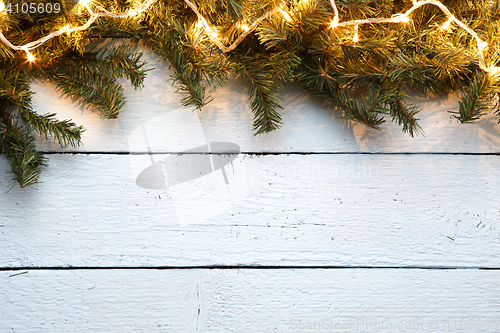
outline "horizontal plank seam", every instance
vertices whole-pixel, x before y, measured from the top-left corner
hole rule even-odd
[[[241,152],[237,153],[233,152],[149,152],[105,151],[89,151],[67,152],[44,151],[40,151],[41,153],[49,155],[165,155],[169,154],[184,155],[235,155],[239,154],[244,155],[440,155],[481,156],[500,156],[500,152],[489,152],[485,153],[473,152]]]
[[[201,269],[253,269],[272,270],[293,269],[297,269],[301,270],[306,269],[333,269],[337,270],[352,269],[388,269],[392,270],[396,269],[419,270],[500,270],[500,267],[469,267],[433,266],[266,266],[230,265],[226,266],[222,265],[201,265],[199,266],[133,266],[129,267],[121,266],[56,266],[52,267],[34,266],[4,267],[0,267],[0,271],[31,270],[107,270],[105,269],[114,270],[178,270]]]

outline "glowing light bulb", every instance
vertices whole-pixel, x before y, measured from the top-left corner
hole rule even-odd
[[[129,17],[139,16],[140,12],[134,11],[130,11],[128,14]]]
[[[217,39],[218,39],[218,33],[210,28],[207,30],[206,30],[208,35],[210,36],[212,40]]]
[[[407,23],[411,20],[410,19],[407,15],[401,14],[396,14],[391,17],[391,21],[397,23]]]
[[[83,9],[83,7],[91,14],[93,14],[93,12],[89,5],[89,4],[91,0],[79,0],[78,5],[79,8],[80,6],[80,9]]]
[[[1,12],[5,9],[5,5],[4,5],[3,1],[0,1],[0,12]]]
[[[480,42],[479,47],[480,45],[480,48],[484,50],[485,49],[488,47],[488,43],[486,42]]]
[[[333,20],[332,20],[330,24],[331,28],[333,28],[333,29],[337,27],[339,20],[338,16],[335,16]]]
[[[25,49],[25,51],[27,55],[28,60],[31,62],[32,62],[36,59],[35,58],[30,52],[28,49]]]
[[[356,25],[355,28],[355,33],[353,37],[353,41],[354,43],[358,43],[359,39],[358,29],[358,25]]]
[[[487,68],[487,72],[492,76],[494,76],[498,74],[499,72],[500,74],[500,67],[489,67],[491,68]]]
[[[286,11],[280,9],[280,13],[281,12],[283,16],[286,21],[291,21],[291,17],[289,15]]]
[[[247,24],[242,24],[241,27],[241,29],[245,31],[249,31],[250,29]]]
[[[198,20],[195,26],[197,29],[201,29],[203,28],[203,24],[201,20]]]
[[[442,30],[448,30],[450,26],[453,21],[453,19],[451,16],[441,27]]]
[[[67,25],[60,29],[61,32],[65,32],[69,33],[69,31],[67,31],[71,29],[71,25],[67,24],[69,25]]]

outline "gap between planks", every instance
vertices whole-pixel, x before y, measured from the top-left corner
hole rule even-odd
[[[487,152],[483,153],[477,152],[312,152],[314,151],[306,152],[251,152],[243,151],[238,153],[230,152],[138,152],[116,151],[72,151],[68,152],[46,151],[40,151],[41,153],[49,155],[166,155],[170,154],[183,155],[235,155],[239,154],[244,155],[255,155],[259,156],[272,155],[391,155],[445,155],[468,156],[500,156],[500,152]]]
[[[196,269],[211,270],[269,270],[282,270],[286,269],[301,270],[335,270],[358,269],[380,269],[395,270],[399,269],[410,270],[485,270],[500,271],[500,267],[459,267],[437,266],[352,266],[242,266],[234,265],[230,266],[212,265],[208,265],[206,266],[135,266],[130,267],[118,266],[72,266],[36,267],[32,266],[20,267],[0,267],[0,271],[34,270],[146,270],[192,270]]]

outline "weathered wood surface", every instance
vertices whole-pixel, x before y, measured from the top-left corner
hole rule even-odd
[[[213,99],[198,115],[207,141],[228,141],[238,144],[243,152],[450,152],[485,153],[500,152],[500,127],[492,113],[476,124],[458,124],[447,111],[456,111],[458,107],[456,97],[426,99],[413,92],[409,100],[424,109],[418,116],[426,135],[413,138],[401,131],[401,127],[388,121],[383,131],[374,130],[357,123],[351,124],[340,119],[339,114],[331,114],[316,100],[301,91],[300,85],[288,85],[282,95],[283,128],[270,134],[254,137],[252,131],[253,116],[249,105],[247,84],[242,80],[231,79],[226,85],[210,93]],[[181,129],[189,132],[189,126],[179,126],[179,120],[168,119],[168,113],[181,107],[181,96],[168,80],[171,74],[167,64],[148,52],[143,58],[148,61],[148,68],[156,68],[148,74],[143,90],[133,91],[128,83],[124,83],[128,101],[126,111],[117,119],[104,119],[70,98],[55,92],[54,85],[38,81],[31,86],[36,93],[33,98],[35,109],[40,113],[57,112],[60,117],[73,119],[77,124],[84,125],[87,129],[83,136],[84,146],[70,149],[74,151],[130,152],[128,140],[130,133],[149,120],[164,116],[163,122],[156,121],[155,131],[150,133],[154,152],[172,152],[183,151],[180,147],[163,143],[158,133]],[[42,151],[62,151],[60,147],[40,138],[37,143]]]
[[[5,332],[105,332],[109,333],[136,332],[229,332],[242,333],[267,332],[271,333],[302,332],[498,332],[500,312],[500,271],[463,270],[349,269],[287,270],[94,270],[48,271],[29,270],[26,274],[9,277],[18,271],[0,272],[0,331]],[[315,324],[317,329],[305,329]]]
[[[229,184],[225,184],[221,171],[166,189],[146,189],[136,186],[132,163],[135,157],[149,159],[148,155],[50,155],[50,165],[43,173],[37,191],[14,188],[4,196],[1,206],[0,265],[4,267],[35,266],[153,266],[238,265],[411,266],[482,267],[500,267],[500,205],[497,199],[500,194],[500,156],[414,155],[321,155],[277,155],[255,156],[241,155],[225,168]],[[9,175],[1,172],[1,191],[5,193]],[[0,161],[3,171],[8,167],[6,161]],[[163,160],[165,155],[154,155],[156,159]]]
[[[118,119],[108,120],[55,91],[48,83],[35,82],[34,108],[41,113],[52,112],[86,126],[82,148],[62,149],[40,138],[36,143],[43,152],[73,151],[77,154],[48,154],[49,166],[43,170],[37,190],[12,188],[8,162],[0,157],[0,254],[0,278],[0,331],[93,332],[318,332],[291,327],[291,320],[304,323],[331,320],[342,323],[357,319],[374,322],[421,322],[426,332],[459,331],[463,319],[468,325],[462,332],[499,332],[483,325],[500,319],[499,270],[482,270],[473,268],[500,268],[500,205],[497,199],[500,193],[500,128],[491,114],[475,125],[458,125],[446,111],[457,109],[455,98],[419,100],[421,124],[427,135],[411,139],[396,125],[389,123],[379,132],[357,124],[346,123],[322,109],[319,103],[292,85],[282,94],[284,128],[270,134],[254,137],[246,85],[236,79],[211,94],[214,100],[200,112],[181,108],[175,89],[168,82],[168,65],[147,54],[149,64],[157,69],[149,73],[144,90],[136,92],[127,87],[128,108]],[[329,332],[379,332],[385,329],[360,327],[325,330]],[[286,266],[282,269],[238,269],[234,266]],[[204,269],[153,269],[160,267],[205,267]],[[429,327],[429,321],[439,320],[439,328]],[[225,270],[208,270],[206,267],[233,267]],[[420,269],[392,269],[386,267],[411,267]],[[397,329],[393,331],[412,332],[416,329]],[[23,270],[29,273],[8,277]]]

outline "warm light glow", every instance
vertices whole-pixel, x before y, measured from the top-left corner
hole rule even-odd
[[[286,21],[291,21],[291,18],[287,12],[283,10],[280,10],[280,12],[281,12],[283,16]]]
[[[32,50],[37,48],[54,37],[61,35],[62,32],[70,33],[74,31],[80,31],[88,29],[99,17],[125,18],[131,15],[137,15],[147,10],[156,0],[146,0],[142,2],[137,2],[138,6],[133,10],[124,13],[120,12],[110,12],[100,7],[101,11],[97,13],[93,13],[92,9],[87,5],[93,0],[79,0],[78,7],[81,5],[86,8],[89,13],[91,14],[86,23],[80,26],[74,27],[69,26],[54,31],[49,34],[34,41],[29,42],[24,45],[13,45],[0,30],[0,42],[14,50],[20,50],[26,52],[30,60],[35,58],[27,51],[30,49]],[[2,0],[0,0],[0,4],[4,4]]]
[[[71,25],[67,24],[69,25],[67,25],[60,29],[61,32],[65,32],[69,33],[69,31],[67,31],[71,29]]]
[[[355,43],[359,42],[358,27],[358,26],[357,24],[354,28],[354,29],[356,32],[354,33],[354,37],[352,37],[352,41]]]
[[[338,24],[339,20],[338,16],[335,16],[333,20],[332,20],[330,24],[331,28],[336,28]]]
[[[411,20],[410,19],[407,15],[402,14],[399,14],[395,15],[391,18],[392,22],[399,23],[407,23]]]
[[[487,70],[491,76],[493,76],[497,75],[500,71],[500,67],[491,67],[487,69]]]
[[[478,41],[478,48],[477,52],[479,63],[479,67],[483,70],[488,72],[488,68],[486,66],[483,52],[488,44],[481,41],[479,37],[475,31],[459,20],[454,17],[446,6],[440,0],[413,0],[413,6],[405,12],[393,15],[389,18],[366,18],[364,19],[339,22],[339,16],[337,7],[334,0],[329,0],[335,14],[334,18],[330,23],[331,28],[350,26],[355,25],[355,33],[353,37],[353,42],[357,43],[359,40],[358,26],[361,24],[397,23],[407,23],[411,21],[410,14],[417,9],[428,4],[436,6],[449,18],[453,18],[453,21],[461,28]],[[237,45],[241,42],[248,33],[249,32],[245,32],[229,47],[227,47],[217,40],[213,42],[225,53],[235,49]],[[290,16],[282,7],[269,11],[257,20],[253,25],[261,21],[269,15],[279,11],[287,21],[292,21]],[[204,19],[194,4],[189,0],[183,0],[195,12],[199,19]]]
[[[219,37],[217,32],[212,30],[209,30],[208,33],[212,39],[218,39],[218,37]]]
[[[83,10],[83,6],[90,14],[93,14],[93,10],[90,8],[89,4],[90,0],[79,0],[78,5],[82,11]]]
[[[25,51],[27,55],[28,60],[31,62],[32,62],[36,59],[35,58],[30,52],[28,49],[25,49]]]
[[[444,23],[441,27],[442,30],[448,30],[450,26],[450,25],[453,21],[453,19],[454,18],[450,17],[447,22]]]
[[[336,15],[330,23],[331,28],[350,26],[355,25],[355,33],[353,37],[353,43],[359,42],[358,26],[362,24],[395,23],[403,23],[411,21],[409,15],[417,9],[425,5],[429,4],[437,6],[449,19],[441,28],[447,30],[452,22],[476,39],[478,47],[477,52],[479,63],[479,67],[483,70],[491,74],[496,74],[500,72],[500,67],[487,67],[485,63],[484,54],[484,50],[488,47],[488,43],[481,40],[475,31],[460,20],[456,19],[442,2],[438,0],[413,0],[413,7],[409,9],[404,13],[396,14],[389,18],[367,18],[359,20],[355,20],[339,22],[339,14],[334,0],[329,1]],[[69,33],[73,31],[79,31],[87,29],[100,17],[124,18],[132,16],[138,15],[148,9],[156,0],[144,0],[141,2],[137,0],[137,7],[130,11],[123,13],[119,13],[109,12],[105,10],[94,13],[88,4],[93,0],[79,0],[78,4],[85,8],[91,14],[86,23],[83,25],[75,27],[67,26],[59,30],[24,45],[12,45],[0,30],[0,42],[15,50],[24,50],[27,54],[29,60],[34,62],[34,57],[27,49],[33,50],[49,40],[61,34],[61,30]],[[230,47],[226,47],[219,39],[217,32],[212,31],[207,21],[199,12],[195,5],[188,0],[183,1],[195,12],[199,19],[196,24],[196,28],[206,30],[214,43],[225,53],[235,49],[238,44],[249,34],[250,29],[248,25],[241,23],[238,26],[244,31]],[[284,19],[288,22],[292,20],[288,12],[280,8],[276,8],[268,11],[251,25],[252,28],[269,16],[278,11],[282,14]],[[5,10],[4,0],[0,0],[0,12]],[[299,0],[305,2],[309,0]]]

